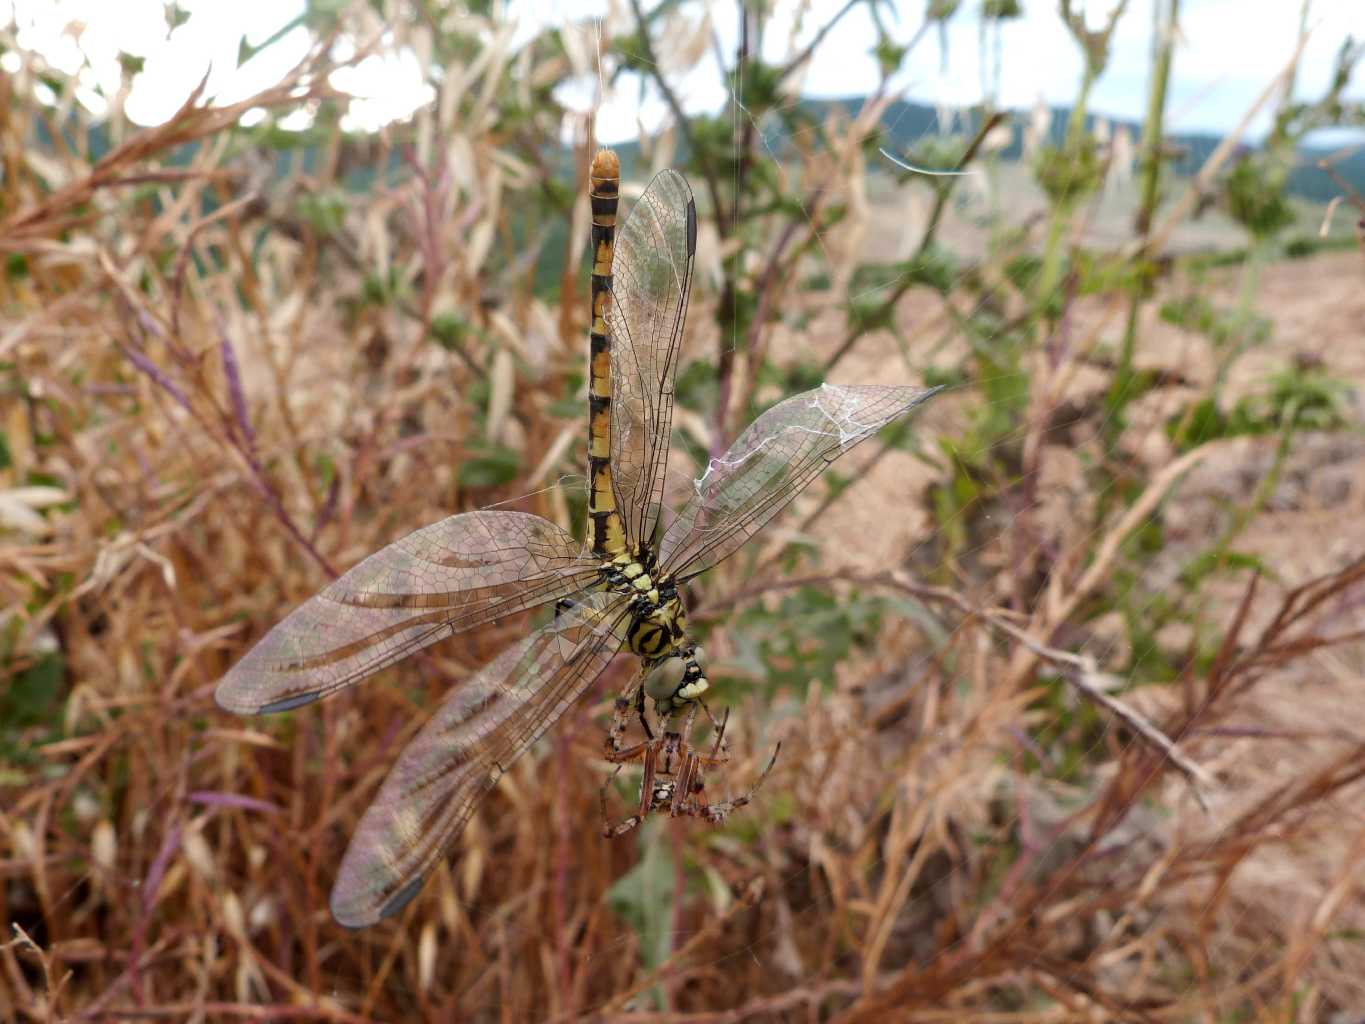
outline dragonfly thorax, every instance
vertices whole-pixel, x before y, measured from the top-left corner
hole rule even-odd
[[[602,571],[607,588],[630,598],[631,621],[627,631],[627,644],[632,652],[649,661],[665,658],[686,646],[686,614],[675,584],[667,577],[653,576],[651,561],[621,556],[605,565]]]

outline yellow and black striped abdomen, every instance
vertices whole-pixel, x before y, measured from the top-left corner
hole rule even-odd
[[[612,385],[610,341],[606,321],[611,301],[613,255],[619,194],[620,164],[614,151],[604,149],[597,153],[590,170],[590,198],[592,214],[592,256],[591,289],[592,319],[590,336],[588,465],[588,512],[593,553],[601,557],[613,557],[625,551],[626,545],[622,518],[616,504],[611,471],[611,419]]]

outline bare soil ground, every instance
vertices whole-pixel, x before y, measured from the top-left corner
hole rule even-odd
[[[1241,816],[1339,755],[1343,738],[1358,743],[1365,737],[1365,645],[1357,644],[1296,664],[1259,685],[1236,725],[1247,737],[1227,743],[1206,765],[1221,783],[1207,814],[1182,797],[1173,778],[1168,796],[1177,813],[1149,823],[1156,834],[1213,837]],[[1267,506],[1236,541],[1235,549],[1272,567],[1262,587],[1278,592],[1340,567],[1365,550],[1365,436],[1356,432],[1300,435]],[[1265,267],[1254,308],[1274,323],[1269,341],[1237,361],[1228,379],[1227,401],[1263,391],[1272,374],[1297,361],[1311,361],[1350,386],[1350,406],[1359,417],[1365,385],[1365,260],[1360,252],[1336,252]],[[1357,885],[1365,852],[1351,845],[1354,831],[1327,816],[1318,824],[1316,844],[1288,844],[1261,850],[1239,867],[1224,891],[1193,896],[1210,907],[1227,900],[1240,912],[1220,917],[1226,970],[1252,964],[1269,953],[1264,935],[1284,931],[1308,937],[1313,917],[1354,898],[1341,888],[1342,866],[1354,864]],[[823,548],[830,569],[900,564],[932,535],[921,494],[935,472],[907,453],[884,458],[825,517],[820,528],[841,541]],[[1251,496],[1274,462],[1275,436],[1237,439],[1193,472],[1162,511],[1169,546],[1150,570],[1149,583],[1172,571],[1213,536]],[[1164,389],[1143,406],[1150,421],[1130,427],[1132,456],[1154,466],[1170,458],[1162,424],[1208,384],[1215,369],[1207,340],[1161,320],[1150,303],[1139,365],[1182,374],[1188,385]],[[1041,519],[1060,535],[1071,512],[1070,502],[1095,496],[1076,482],[1084,461],[1070,446],[1052,445],[1042,454]],[[842,379],[910,382],[915,374],[889,337],[871,338],[841,369]],[[1078,335],[1095,332],[1102,350],[1116,345],[1124,323],[1119,311],[1084,303],[1076,313]],[[1144,686],[1140,666],[1130,678],[1127,699],[1155,716],[1181,698],[1172,687]],[[902,324],[908,337],[937,334],[942,315],[934,299],[908,301]],[[1219,589],[1222,607],[1205,610],[1207,629],[1229,622],[1246,588],[1246,574],[1232,574]],[[1077,647],[1107,661],[1129,662],[1121,637],[1097,629]],[[1240,268],[1216,270],[1210,299],[1231,306],[1237,299]],[[956,416],[951,400],[927,409],[919,421],[922,435],[932,438]],[[1365,929],[1365,907],[1357,902],[1334,920],[1336,929]],[[1080,400],[1098,383],[1080,372],[1067,384],[1066,398]],[[1343,969],[1334,981],[1365,1003],[1365,985]],[[1340,629],[1365,628],[1365,612],[1343,608]],[[1190,633],[1176,628],[1161,638],[1177,651],[1189,643]],[[1358,823],[1360,809],[1341,805],[1334,810]],[[1178,295],[1185,284],[1177,278],[1165,285],[1165,295]],[[1252,616],[1268,614],[1274,603],[1267,600]]]

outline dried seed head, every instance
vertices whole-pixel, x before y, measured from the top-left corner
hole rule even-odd
[[[91,854],[94,863],[104,871],[113,871],[117,858],[117,838],[115,830],[111,822],[106,819],[97,823],[92,833]]]
[[[433,922],[428,921],[423,927],[420,934],[418,952],[418,975],[419,991],[426,993],[431,989],[435,970],[437,951],[436,928]]]
[[[241,902],[234,892],[229,891],[224,894],[222,900],[223,921],[228,932],[238,938],[246,938],[245,920]]]
[[[187,829],[182,838],[182,848],[186,861],[196,873],[206,880],[211,880],[216,877],[216,863],[208,844],[199,831]]]
[[[273,924],[277,917],[275,900],[267,896],[257,901],[252,907],[248,918],[250,930],[253,934]]]
[[[18,821],[11,827],[11,846],[15,859],[21,863],[30,863],[36,858],[36,842],[31,828],[25,821]]]

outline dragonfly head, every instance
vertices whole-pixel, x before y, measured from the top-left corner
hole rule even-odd
[[[654,700],[657,713],[666,717],[701,696],[709,686],[705,673],[703,649],[698,644],[659,660],[646,674],[643,682],[644,694]]]

